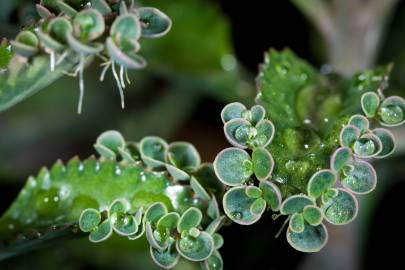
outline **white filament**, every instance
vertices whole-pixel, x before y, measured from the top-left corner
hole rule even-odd
[[[107,62],[107,63],[102,64],[102,67],[104,64],[104,67],[102,71],[100,76],[100,80],[101,82],[104,81],[104,80],[106,73],[108,70],[111,64],[111,62]]]
[[[50,67],[51,71],[54,71],[55,67],[55,53],[56,52],[52,51],[50,53]]]
[[[125,88],[124,75],[124,68],[121,64],[120,69],[120,79],[122,87]]]
[[[83,54],[80,58],[80,61],[78,69],[79,71],[79,80],[80,90],[78,106],[78,114],[81,114],[82,110],[82,107],[84,95],[84,81],[83,77],[84,65],[85,60]]]
[[[128,84],[131,84],[131,82],[128,75],[128,70],[129,69],[125,68],[125,74],[126,80]]]
[[[112,69],[114,77],[117,83],[117,87],[118,85],[121,101],[121,107],[123,108],[125,107],[125,103],[123,90],[121,86],[120,80],[115,68],[115,64],[116,63],[112,62]]]

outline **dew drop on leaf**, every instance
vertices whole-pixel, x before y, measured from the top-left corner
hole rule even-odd
[[[404,112],[403,112],[401,107],[397,105],[389,105],[385,107],[380,108],[379,114],[383,122],[384,122],[391,125],[400,123],[404,118]]]
[[[354,149],[355,153],[361,156],[367,156],[371,155],[375,152],[376,148],[375,144],[372,140],[364,138],[357,139],[354,145]]]

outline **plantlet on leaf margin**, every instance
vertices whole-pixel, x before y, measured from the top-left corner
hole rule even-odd
[[[140,38],[159,38],[168,33],[171,28],[172,23],[169,17],[159,10],[152,7],[135,7],[133,0],[125,0],[113,1],[99,0],[85,1],[80,10],[76,10],[74,5],[70,5],[68,1],[57,0],[54,4],[44,1],[36,6],[38,13],[42,19],[36,24],[36,28],[22,31],[11,43],[12,49],[18,57],[32,58],[45,53],[50,55],[50,70],[52,71],[67,58],[74,59],[77,55],[78,63],[73,72],[65,70],[66,75],[79,76],[80,95],[77,110],[80,115],[82,111],[84,92],[84,83],[83,72],[86,64],[96,57],[103,60],[103,69],[99,80],[103,81],[107,71],[111,67],[120,93],[121,107],[125,107],[123,90],[126,86],[125,80],[130,84],[127,72],[128,69],[141,69],[147,66],[146,60],[137,54],[141,48],[139,42]],[[120,66],[119,74],[116,69],[116,63]],[[56,16],[50,10],[55,10],[59,12]],[[108,28],[110,33],[105,33]]]

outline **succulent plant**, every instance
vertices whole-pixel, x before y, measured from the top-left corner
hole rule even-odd
[[[202,163],[197,149],[188,142],[167,143],[164,139],[154,136],[145,137],[138,142],[127,141],[118,131],[106,131],[97,138],[94,148],[100,157],[91,157],[83,161],[74,158],[65,165],[59,160],[50,170],[43,168],[36,177],[30,177],[17,199],[0,220],[1,258],[5,258],[39,246],[43,243],[60,237],[87,236],[91,242],[106,241],[113,233],[132,240],[145,236],[149,244],[151,257],[161,268],[172,269],[181,258],[199,263],[204,270],[223,269],[224,263],[219,251],[225,241],[217,231],[225,224],[251,225],[270,212],[274,218],[285,218],[280,234],[287,225],[286,240],[294,249],[304,252],[318,252],[328,243],[328,233],[325,222],[335,225],[344,225],[353,221],[360,210],[356,196],[372,192],[377,187],[377,176],[371,161],[387,157],[395,151],[395,140],[392,133],[379,125],[389,127],[404,123],[404,103],[401,97],[384,97],[383,92],[386,88],[390,67],[364,71],[351,79],[341,79],[345,92],[337,93],[329,81],[329,76],[321,74],[287,50],[282,52],[273,51],[267,54],[258,78],[257,104],[249,109],[237,101],[224,106],[221,114],[225,136],[232,146],[219,152],[213,163]],[[129,12],[133,7],[120,3],[119,10],[123,15],[115,21],[110,42],[130,58],[140,34],[133,26],[135,16]],[[78,46],[98,47],[91,38],[93,29],[75,25],[73,20],[73,30]],[[96,13],[84,14],[58,1],[57,7],[62,5],[66,15],[91,17]],[[111,6],[103,1],[92,1],[100,14],[109,14]],[[25,46],[19,46],[19,42],[36,37],[30,34],[23,35],[13,45],[24,51]],[[141,18],[155,19],[149,8],[139,12]],[[125,67],[125,61],[112,57],[110,65],[117,63]],[[46,16],[53,13],[42,6],[38,9]],[[158,27],[159,31],[146,31],[149,38],[163,29]],[[24,52],[30,54],[36,43],[32,41],[32,47]],[[61,26],[70,20],[60,19]],[[128,33],[130,37],[121,35],[120,31]],[[132,31],[125,30],[129,24]]]

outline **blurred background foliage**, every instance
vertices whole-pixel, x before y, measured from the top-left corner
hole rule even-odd
[[[99,82],[100,62],[95,62],[85,72],[86,89],[83,114],[79,116],[75,110],[79,92],[78,79],[65,76],[37,94],[0,114],[0,208],[3,212],[15,197],[28,175],[35,174],[42,165],[51,165],[58,157],[66,161],[75,154],[83,158],[93,153],[92,144],[98,134],[107,129],[118,129],[128,138],[137,140],[146,135],[157,135],[169,140],[184,140],[192,142],[199,149],[204,161],[212,161],[217,153],[226,146],[219,113],[225,103],[233,101],[252,103],[255,95],[255,77],[264,52],[271,47],[279,49],[288,47],[319,68],[328,69],[332,67],[346,71],[394,62],[395,66],[391,80],[392,94],[405,95],[405,53],[403,49],[405,24],[405,1],[393,0],[320,0],[300,1],[269,1],[252,0],[248,3],[225,0],[142,0],[142,5],[157,6],[173,19],[173,27],[170,33],[160,40],[147,40],[142,43],[142,52],[150,65],[144,70],[130,73],[132,84],[125,89],[127,108],[120,110],[119,97],[112,74],[108,74],[104,83]],[[395,133],[399,144],[395,157],[376,164],[379,177],[378,191],[364,197],[359,218],[354,225],[330,229],[330,243],[321,253],[310,255],[302,254],[291,249],[283,238],[273,239],[281,224],[281,220],[274,221],[268,216],[255,225],[248,227],[232,226],[224,229],[225,246],[222,250],[226,269],[368,269],[378,260],[394,263],[400,261],[399,250],[394,247],[394,242],[402,243],[405,239],[399,232],[396,216],[404,192],[405,130],[397,129]],[[122,269],[151,270],[156,269],[142,241],[127,241],[121,238],[114,238],[104,243],[95,245],[84,239],[71,241],[2,262],[0,269],[67,269]],[[21,27],[37,19],[33,0],[2,0],[0,11],[0,37],[13,38]],[[365,46],[371,43],[358,41],[365,28],[355,26],[362,22],[374,29],[378,39],[371,55],[361,57],[342,68],[332,55],[337,55],[337,49],[344,59],[354,59],[352,54],[359,42]],[[331,46],[321,26],[329,21],[321,16],[325,2],[329,5],[329,13],[325,13],[335,26],[328,35],[336,34],[341,40],[341,46]],[[384,15],[376,12],[382,2],[392,2]],[[183,261],[176,269],[193,270],[199,267]]]

